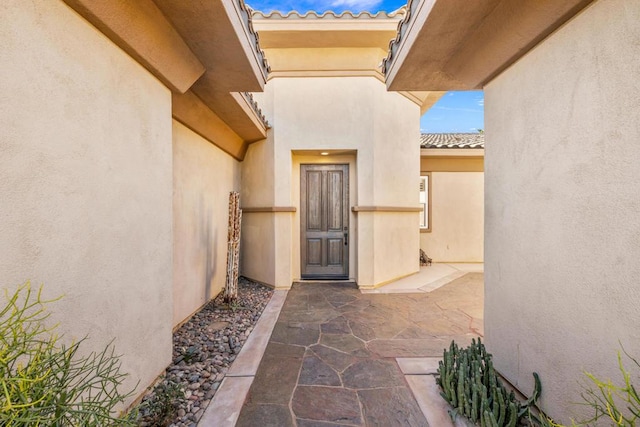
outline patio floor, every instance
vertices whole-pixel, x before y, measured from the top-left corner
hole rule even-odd
[[[433,374],[443,350],[453,339],[462,344],[483,333],[483,273],[452,267],[464,273],[447,273],[449,283],[443,282],[443,277],[431,278],[431,282],[440,281],[438,285],[404,285],[405,293],[399,293],[403,288],[391,284],[389,292],[362,293],[352,284],[334,283],[295,284],[290,291],[277,291],[263,317],[267,323],[271,316],[272,331],[259,322],[200,422],[199,426],[287,426],[310,427],[337,426],[442,426],[448,421],[435,385]]]

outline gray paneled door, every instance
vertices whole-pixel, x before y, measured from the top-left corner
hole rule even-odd
[[[348,215],[349,200],[348,183],[348,165],[341,164],[329,165],[301,165],[301,277],[308,279],[348,279],[349,240]]]

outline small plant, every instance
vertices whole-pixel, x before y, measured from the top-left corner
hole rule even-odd
[[[237,297],[236,299],[231,300],[228,304],[229,309],[230,309],[234,312],[236,311],[244,308],[241,304]]]
[[[453,406],[452,419],[459,413],[483,427],[501,427],[505,426],[514,427],[523,419],[532,417],[530,410],[540,396],[541,386],[538,375],[534,373],[535,386],[532,395],[525,403],[521,403],[517,400],[513,391],[508,392],[497,375],[493,366],[492,357],[486,350],[480,339],[476,342],[475,338],[467,349],[460,349],[453,340],[448,351],[444,350],[443,360],[439,362],[437,382],[442,389],[441,396]]]
[[[185,349],[182,355],[183,356],[183,360],[188,364],[190,364],[196,360],[200,360],[200,349],[195,346],[191,346]]]
[[[34,294],[28,281],[11,295],[5,290],[6,305],[0,309],[0,425],[12,426],[52,425],[59,426],[93,426],[112,425],[125,426],[134,425],[135,411],[123,418],[116,417],[113,410],[134,392],[120,393],[119,388],[126,376],[120,369],[119,356],[115,355],[113,346],[109,345],[100,352],[93,352],[86,356],[81,356],[78,350],[83,340],[67,345],[60,343],[60,339],[54,332],[55,327],[48,328],[45,323],[49,315],[45,305],[57,300],[44,301],[41,295],[42,287]]]
[[[153,392],[144,400],[140,406],[141,413],[147,423],[154,426],[168,426],[175,417],[178,410],[180,402],[185,396],[182,386],[178,383],[172,380],[165,379],[153,388]]]

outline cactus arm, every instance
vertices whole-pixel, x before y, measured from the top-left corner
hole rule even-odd
[[[498,412],[499,414],[497,418],[498,425],[503,426],[505,421],[506,415],[506,407],[502,389],[498,388]]]
[[[518,419],[517,414],[518,412],[517,407],[515,402],[510,402],[509,405],[509,419],[506,425],[508,427],[516,427],[516,424]]]
[[[479,406],[478,402],[479,396],[479,385],[474,383],[472,386],[472,397],[471,408],[472,406],[471,415],[471,419],[473,422],[477,422],[479,417],[479,412],[478,414]]]

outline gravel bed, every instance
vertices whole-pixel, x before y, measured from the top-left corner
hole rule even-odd
[[[177,409],[175,418],[160,423],[152,418],[144,405],[156,401],[152,406],[159,407],[158,386],[143,398],[141,408],[140,426],[151,426],[166,425],[178,427],[195,427],[215,393],[226,373],[248,337],[273,293],[273,289],[241,277],[238,284],[238,303],[229,308],[222,300],[222,293],[204,307],[173,334],[173,360],[166,370],[161,384],[179,384],[184,392],[184,398],[177,399]]]

